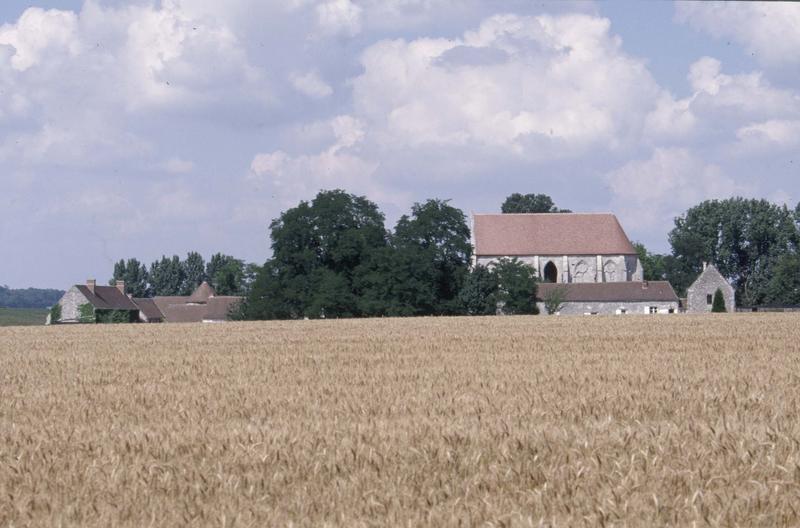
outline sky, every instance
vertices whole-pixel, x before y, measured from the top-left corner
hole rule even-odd
[[[675,217],[702,200],[735,196],[764,198],[794,208],[800,198],[800,3],[535,2],[527,0],[43,0],[3,0],[0,11],[0,286],[67,288],[88,278],[108,281],[118,259],[134,257],[148,264],[163,255],[222,252],[259,264],[270,256],[268,224],[280,213],[324,189],[340,188],[378,203],[390,228],[415,203],[431,198],[447,199],[466,212],[498,212],[505,197],[514,192],[550,194],[559,207],[581,212],[616,212],[629,237],[660,253],[669,251],[667,236]]]

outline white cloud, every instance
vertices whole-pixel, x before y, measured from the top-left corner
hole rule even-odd
[[[677,19],[697,29],[708,32],[715,37],[733,39],[744,45],[749,52],[761,62],[776,64],[800,64],[800,5],[793,2],[676,2],[676,15]]]
[[[314,99],[322,99],[330,96],[333,92],[332,88],[320,78],[316,72],[311,71],[303,74],[296,73],[290,74],[290,81],[295,89],[299,92]]]
[[[18,71],[24,71],[40,63],[44,55],[52,56],[61,52],[65,52],[69,55],[74,56],[80,52],[81,46],[77,32],[77,16],[72,11],[48,10],[34,7],[26,10],[20,17],[16,24],[6,24],[0,27],[0,46],[9,46],[14,50],[10,60],[13,68]]]
[[[769,120],[764,122],[755,123],[742,127],[737,130],[736,135],[739,140],[741,146],[758,149],[788,148],[800,145],[800,120]]]
[[[594,146],[614,149],[639,137],[645,117],[662,91],[652,78],[642,62],[623,53],[619,39],[609,34],[610,22],[606,19],[582,15],[523,17],[512,15],[492,16],[460,39],[427,39],[382,41],[369,47],[361,56],[365,72],[353,81],[356,113],[369,124],[370,132],[385,145],[416,147],[426,145],[477,146],[502,149],[533,158],[555,158],[580,152]]]
[[[336,35],[340,34],[348,36],[354,36],[361,31],[362,21],[362,8],[354,3],[350,0],[328,0],[317,5],[316,10],[318,22],[319,26],[324,33]]]
[[[656,148],[649,159],[631,161],[606,175],[606,180],[613,194],[614,209],[620,213],[624,225],[633,227],[632,232],[644,232],[660,229],[666,231],[674,218],[690,207],[706,199],[715,198],[725,198],[736,194],[749,192],[750,188],[738,184],[731,178],[725,175],[719,166],[707,163],[687,149],[679,148]]]

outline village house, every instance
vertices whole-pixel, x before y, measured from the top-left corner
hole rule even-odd
[[[491,266],[502,258],[516,258],[533,267],[540,280],[537,302],[542,314],[547,297],[558,295],[563,299],[558,313],[577,314],[676,313],[680,303],[670,284],[665,281],[643,281],[643,269],[637,253],[614,214],[606,213],[539,213],[535,214],[477,214],[473,216],[474,255],[472,264]]]
[[[48,318],[48,323],[86,323],[109,322],[181,323],[196,322],[212,323],[228,321],[231,310],[243,299],[237,296],[218,296],[212,286],[204,282],[189,296],[158,296],[151,298],[133,298],[125,293],[125,281],[116,281],[116,286],[97,286],[95,280],[91,279],[84,285],[76,285],[70,288],[59,301],[57,313],[61,314],[55,322],[51,320],[53,310]]]
[[[691,313],[698,313],[711,312],[712,308],[714,295],[718,289],[722,291],[726,312],[735,312],[735,293],[734,289],[731,285],[722,275],[714,265],[703,263],[703,270],[701,274],[687,290],[686,312]]]

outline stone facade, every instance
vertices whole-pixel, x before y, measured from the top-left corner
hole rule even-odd
[[[59,301],[61,308],[61,317],[58,323],[76,323],[80,322],[80,311],[79,307],[83,304],[89,303],[87,299],[79,290],[77,286],[72,286]]]
[[[673,302],[656,301],[644,302],[604,302],[587,301],[583,302],[565,302],[558,314],[563,315],[610,315],[633,314],[663,314],[678,313],[679,306],[677,301]],[[545,303],[540,301],[538,304],[540,314],[546,314]]]
[[[549,280],[545,273],[548,264],[552,263],[556,270],[558,278],[557,282],[566,283],[609,282],[643,281],[643,273],[641,263],[636,255],[564,255],[558,256],[542,255],[516,257],[521,261],[533,267],[541,280]],[[475,260],[475,264],[487,266],[494,264],[500,257],[479,256]]]
[[[713,297],[717,289],[721,289],[724,296],[726,312],[735,312],[735,294],[734,289],[730,284],[713,265],[707,265],[701,274],[687,290],[687,302],[686,311],[689,313],[700,313],[711,312],[712,308]]]

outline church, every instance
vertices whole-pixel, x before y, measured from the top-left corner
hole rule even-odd
[[[532,214],[473,214],[473,245],[475,249],[472,264],[490,266],[499,259],[515,257],[533,267],[540,281],[538,296],[540,311],[544,312],[546,296],[559,294],[564,300],[557,313],[574,314],[678,313],[679,299],[667,281],[644,281],[642,267],[636,251],[616,217],[610,213],[536,213]]]

